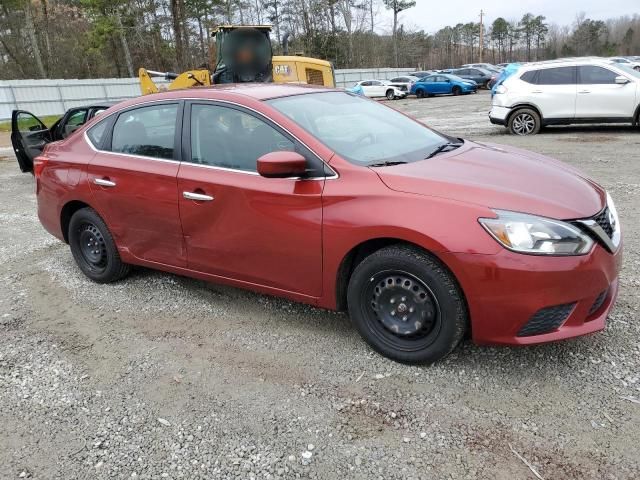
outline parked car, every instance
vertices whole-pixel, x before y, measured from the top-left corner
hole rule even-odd
[[[412,85],[410,93],[416,95],[418,98],[429,97],[436,95],[447,94],[459,95],[477,92],[477,85],[475,82],[463,79],[454,75],[446,74],[438,74],[423,78]]]
[[[32,158],[39,154],[47,143],[64,139],[92,118],[110,107],[114,103],[107,102],[93,105],[71,108],[49,128],[37,117],[30,112],[19,110],[12,111],[12,128],[11,139],[14,150],[21,172],[32,172],[33,168]]]
[[[392,78],[389,82],[389,84],[398,88],[404,92],[408,92],[411,88],[412,84],[419,80],[418,77],[407,75],[409,76],[404,76]]]
[[[613,200],[604,189],[569,165],[512,147],[478,143],[441,134],[386,106],[343,91],[308,86],[255,84],[235,87],[176,90],[129,100],[104,113],[64,140],[48,145],[34,163],[38,216],[44,228],[68,245],[82,273],[97,283],[116,282],[135,264],[266,293],[330,309],[347,309],[357,330],[377,352],[403,362],[431,362],[446,356],[468,332],[477,343],[524,345],[558,340],[602,330],[617,294],[618,274],[622,260],[621,229]]]
[[[461,66],[460,68],[479,68],[493,72],[498,73],[502,70],[503,67],[501,67],[488,63],[477,63],[475,64],[466,64]]]
[[[412,76],[416,77],[420,79],[430,75],[434,74],[435,72],[431,70],[426,70],[424,71],[417,71],[409,73],[410,76]]]
[[[640,61],[635,60],[624,57],[613,57],[609,59],[609,60],[614,63],[621,64],[627,67],[640,71]]]
[[[479,88],[489,88],[489,82],[497,80],[498,74],[489,71],[481,68],[462,68],[452,70],[451,73],[466,80],[473,80],[477,84]]]
[[[390,85],[387,81],[375,80],[363,80],[355,84],[355,86],[360,86],[362,89],[366,97],[374,98],[379,97],[385,97],[389,100],[403,98],[407,96],[407,92],[404,92],[397,87]]]
[[[524,65],[495,89],[493,104],[489,117],[492,123],[506,126],[513,134],[526,135],[538,133],[541,127],[548,125],[586,123],[625,123],[638,124],[640,111],[640,73],[630,68],[601,59],[573,59],[569,60],[540,62]]]

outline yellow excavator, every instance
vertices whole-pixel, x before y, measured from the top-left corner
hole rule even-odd
[[[206,68],[191,70],[178,74],[169,72],[165,73],[139,68],[139,77],[142,95],[160,92],[152,77],[162,77],[172,82],[165,88],[169,90],[216,84],[255,82],[295,83],[331,86],[335,86],[335,76],[333,67],[330,62],[318,59],[288,54],[288,35],[285,35],[283,43],[283,56],[273,56],[270,37],[271,25],[225,25],[217,28],[215,33],[216,55],[216,66],[213,72]]]

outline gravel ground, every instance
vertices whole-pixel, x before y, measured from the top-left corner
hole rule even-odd
[[[85,479],[119,478],[366,479],[516,479],[535,478],[525,460],[545,479],[634,479],[640,477],[640,371],[639,310],[640,262],[640,191],[639,132],[629,127],[552,128],[533,138],[515,138],[488,123],[489,95],[481,95],[398,101],[391,104],[446,132],[467,138],[515,145],[554,156],[583,169],[609,189],[617,202],[625,231],[626,252],[619,299],[605,332],[557,344],[526,348],[486,348],[466,342],[444,361],[429,367],[406,367],[371,353],[351,327],[346,316],[240,290],[141,269],[120,283],[103,286],[88,282],[75,266],[67,247],[45,233],[36,219],[32,177],[20,173],[9,149],[0,153],[0,220],[0,388],[0,478]]]

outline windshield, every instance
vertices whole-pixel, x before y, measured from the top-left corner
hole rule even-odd
[[[622,70],[626,73],[631,75],[637,78],[640,78],[640,71],[636,70],[632,67],[628,65],[624,64],[616,64],[616,67],[621,69]]]
[[[400,113],[377,102],[344,92],[328,92],[299,95],[274,99],[267,101],[276,109],[291,119],[345,159],[357,165],[369,165],[387,162],[412,162],[425,159],[438,146],[448,141],[448,139]]]

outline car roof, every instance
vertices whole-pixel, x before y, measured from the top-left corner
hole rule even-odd
[[[227,84],[179,89],[146,95],[122,102],[119,106],[127,107],[142,103],[160,100],[201,99],[221,100],[228,99],[240,100],[244,99],[260,101],[283,97],[314,93],[334,91],[342,91],[336,88],[301,84],[250,83],[242,84]]]

